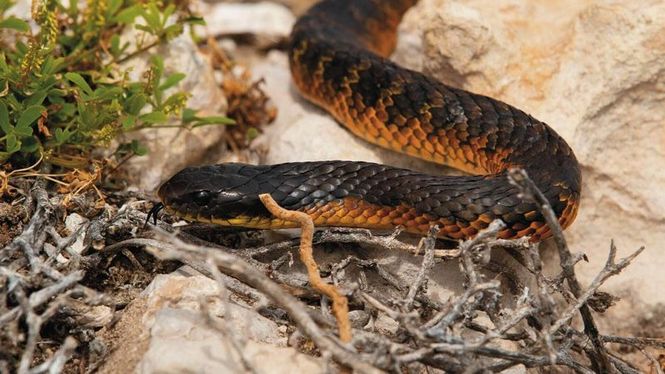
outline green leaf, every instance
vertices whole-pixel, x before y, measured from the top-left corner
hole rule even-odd
[[[38,140],[34,137],[31,137],[33,136],[23,139],[21,147],[21,151],[28,153],[33,153],[39,149],[40,148],[40,144]]]
[[[20,150],[22,144],[20,140],[18,140],[15,134],[12,134],[8,135],[5,141],[6,141],[6,152],[11,154],[16,152]]]
[[[76,15],[78,14],[78,0],[69,0],[69,5],[67,9],[67,13],[69,14],[72,19],[77,19]]]
[[[246,133],[246,137],[248,141],[251,141],[260,135],[260,133],[258,129],[254,127],[251,127],[247,129]]]
[[[158,111],[154,111],[154,112],[149,113],[139,116],[139,119],[144,122],[151,124],[159,123],[163,123],[167,121],[168,117],[162,112]]]
[[[4,133],[5,134],[10,134],[13,132],[13,128],[9,121],[9,116],[7,106],[2,102],[0,102],[0,128]]]
[[[55,65],[54,60],[52,56],[48,56],[44,62],[41,67],[41,74],[44,75],[50,75],[54,73],[55,69],[54,70]]]
[[[150,71],[152,75],[150,84],[147,88],[154,97],[158,105],[161,103],[162,97],[162,92],[159,88],[159,83],[163,74],[164,68],[164,62],[162,57],[158,55],[154,55],[151,60],[152,64]]]
[[[175,73],[170,75],[169,75],[159,87],[159,89],[163,91],[176,85],[186,77],[186,75],[182,73]]]
[[[65,61],[64,58],[52,58],[50,55],[46,60],[45,62],[42,66],[42,75],[47,76],[51,76],[57,72],[58,71],[62,69],[62,66]]]
[[[32,135],[33,130],[31,126],[42,114],[42,112],[46,110],[43,106],[39,105],[34,105],[26,108],[20,115],[17,122],[15,129],[16,133],[20,135],[27,136]]]
[[[163,18],[161,25],[163,27],[170,16],[174,13],[176,8],[175,5],[171,4],[169,4],[165,10],[163,11],[162,20]]]
[[[68,129],[56,128],[54,133],[56,144],[61,145],[67,142],[73,133]]]
[[[129,115],[123,119],[121,123],[123,127],[123,129],[127,130],[133,128],[136,122],[137,118],[137,117],[133,115]]]
[[[24,137],[28,137],[32,135],[33,131],[34,130],[30,127],[24,128],[15,127],[15,132],[14,132],[17,136]]]
[[[132,152],[137,155],[140,156],[144,155],[148,153],[148,149],[136,140],[132,140],[131,145]]]
[[[153,29],[149,26],[140,24],[135,24],[134,27],[138,30],[146,32],[152,34],[154,33]]]
[[[164,69],[164,61],[162,57],[158,55],[153,55],[151,59],[152,64],[156,74],[156,78],[161,79],[162,74]]]
[[[0,13],[1,13],[12,7],[14,4],[14,0],[0,0]]]
[[[73,116],[76,112],[76,105],[69,103],[64,103],[60,104],[62,105],[60,109],[56,114],[62,116],[62,118],[65,118]]]
[[[206,24],[205,19],[202,17],[196,16],[192,16],[184,19],[183,22],[186,23],[194,25],[198,25],[205,26]]]
[[[6,79],[5,81],[0,80],[1,84],[0,82],[0,98],[6,96],[9,92],[9,83]]]
[[[142,12],[141,15],[143,17],[147,24],[154,32],[158,32],[161,28],[160,14],[159,10],[154,2],[150,2]]]
[[[68,80],[72,82],[78,87],[83,90],[86,94],[91,95],[92,95],[93,91],[92,89],[81,75],[77,73],[71,72],[65,74],[65,76]]]
[[[115,21],[122,24],[129,24],[133,23],[136,18],[141,15],[142,11],[142,7],[140,4],[136,4],[121,11],[115,16]]]
[[[27,51],[28,50],[28,46],[23,42],[18,40],[15,47],[18,52],[20,52],[20,57],[23,57]]]
[[[12,107],[13,108],[19,108],[23,106],[21,104],[12,93],[4,97],[5,102],[11,110]]]
[[[146,105],[146,99],[144,95],[140,93],[136,93],[131,96],[125,101],[124,106],[126,112],[133,115],[138,115],[141,110]]]
[[[0,72],[6,72],[10,69],[9,68],[6,61],[6,57],[4,53],[0,52]]]
[[[13,16],[8,18],[0,21],[0,28],[14,29],[20,32],[29,32],[30,28],[29,24],[23,20],[20,19]]]
[[[201,117],[196,119],[196,122],[193,127],[197,127],[216,124],[219,125],[234,125],[236,124],[234,120],[230,118],[223,116],[209,116],[207,117]]]
[[[116,57],[120,55],[121,51],[120,44],[120,38],[118,34],[114,34],[110,39],[111,45],[110,51],[112,55],[116,56]]]
[[[184,108],[182,112],[182,122],[186,124],[191,122],[197,119],[196,115],[196,111],[190,108]]]
[[[95,119],[97,118],[93,107],[87,104],[81,100],[77,104],[77,109],[79,114],[78,121],[80,125],[79,129],[86,131],[90,130],[95,128],[96,123]]]
[[[103,100],[109,100],[117,97],[123,93],[123,89],[119,87],[110,86],[110,87],[105,86],[101,86],[95,90],[92,96],[94,99]]]
[[[48,92],[44,91],[39,91],[37,92],[36,92],[24,101],[23,105],[28,106],[41,105],[46,97]]]
[[[120,8],[123,4],[123,0],[110,0],[109,2],[108,0],[107,18],[111,18],[110,16],[114,15]]]
[[[183,25],[181,23],[177,23],[167,27],[163,30],[163,34],[166,36],[167,40],[171,40],[183,33],[184,29]]]

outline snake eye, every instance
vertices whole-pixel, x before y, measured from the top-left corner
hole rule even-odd
[[[194,202],[198,205],[207,205],[211,199],[212,195],[210,191],[202,190],[194,193],[193,198]]]

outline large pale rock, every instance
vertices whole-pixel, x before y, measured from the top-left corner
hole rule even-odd
[[[128,306],[117,328],[124,332],[118,348],[106,361],[100,372],[133,371],[143,373],[178,373],[183,372],[224,373],[247,372],[246,364],[258,373],[316,372],[323,372],[323,368],[316,359],[299,353],[294,349],[286,346],[287,337],[281,334],[277,324],[250,309],[220,298],[223,294],[218,283],[201,275],[186,277],[175,273],[168,275],[158,275],[137,300]],[[201,303],[205,303],[209,319],[201,308]]]
[[[289,36],[292,27],[295,21],[295,17],[285,6],[271,2],[264,1],[256,3],[217,3],[209,5],[200,4],[206,8],[205,12],[206,28],[209,34],[214,36],[223,35],[236,35],[249,34],[259,38],[275,41]]]
[[[655,284],[665,284],[665,257],[661,253],[665,239],[665,196],[662,192],[665,178],[661,165],[665,165],[665,57],[665,3],[656,0],[637,3],[602,0],[510,1],[471,0],[466,1],[423,0],[408,12],[400,28],[400,40],[394,59],[407,67],[422,70],[445,82],[500,99],[521,108],[551,125],[570,143],[583,167],[583,195],[578,219],[567,232],[572,249],[588,253],[591,262],[578,265],[582,280],[587,284],[604,264],[611,238],[618,244],[620,256],[645,244],[647,250],[627,270],[606,285],[607,290],[625,298],[612,312],[614,316],[630,314],[635,305],[651,306],[665,301],[665,295]],[[255,74],[266,77],[266,87],[280,111],[276,122],[255,145],[268,150],[264,161],[268,163],[309,160],[338,159],[376,161],[438,173],[444,169],[381,150],[358,140],[341,128],[326,114],[299,98],[291,84],[285,55],[275,51],[254,67]],[[545,243],[545,252],[552,253],[551,243]]]

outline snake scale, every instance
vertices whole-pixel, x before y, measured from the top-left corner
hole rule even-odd
[[[578,210],[581,186],[581,172],[573,151],[553,129],[523,111],[496,99],[448,86],[419,72],[403,68],[387,59],[396,44],[397,28],[403,15],[418,0],[322,0],[297,20],[291,35],[289,59],[293,82],[303,96],[328,112],[352,133],[369,142],[422,159],[451,166],[472,174],[467,176],[436,176],[374,163],[347,161],[300,162],[257,166],[233,163],[185,168],[160,187],[158,194],[166,210],[188,220],[256,228],[287,228],[295,225],[272,217],[257,196],[267,192],[284,208],[306,212],[318,226],[340,226],[390,230],[401,225],[407,232],[425,234],[433,224],[439,225],[439,236],[457,240],[471,238],[497,218],[507,223],[499,236],[503,238],[529,237],[537,242],[552,234],[535,205],[520,198],[518,191],[507,179],[507,170],[512,167],[524,168],[549,201],[564,229],[572,223]]]

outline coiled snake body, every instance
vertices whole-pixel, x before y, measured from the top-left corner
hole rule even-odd
[[[307,212],[318,226],[343,226],[386,229],[402,226],[409,232],[426,233],[433,224],[439,225],[439,236],[455,239],[470,238],[498,217],[508,225],[499,235],[504,238],[530,237],[536,242],[551,234],[536,206],[521,199],[516,188],[509,183],[506,174],[509,167],[523,167],[549,200],[563,228],[571,224],[577,213],[581,184],[580,168],[572,150],[554,130],[522,111],[500,101],[448,86],[421,73],[400,67],[386,58],[394,48],[397,28],[403,13],[418,0],[323,0],[298,20],[292,31],[289,58],[293,81],[303,96],[326,110],[350,131],[369,142],[423,159],[452,166],[477,176],[434,176],[378,164],[348,161],[302,162],[262,166],[227,164],[186,168],[161,185],[158,194],[167,210],[189,220],[258,228],[285,228],[294,225],[272,217],[257,197],[268,192],[284,208]]]

